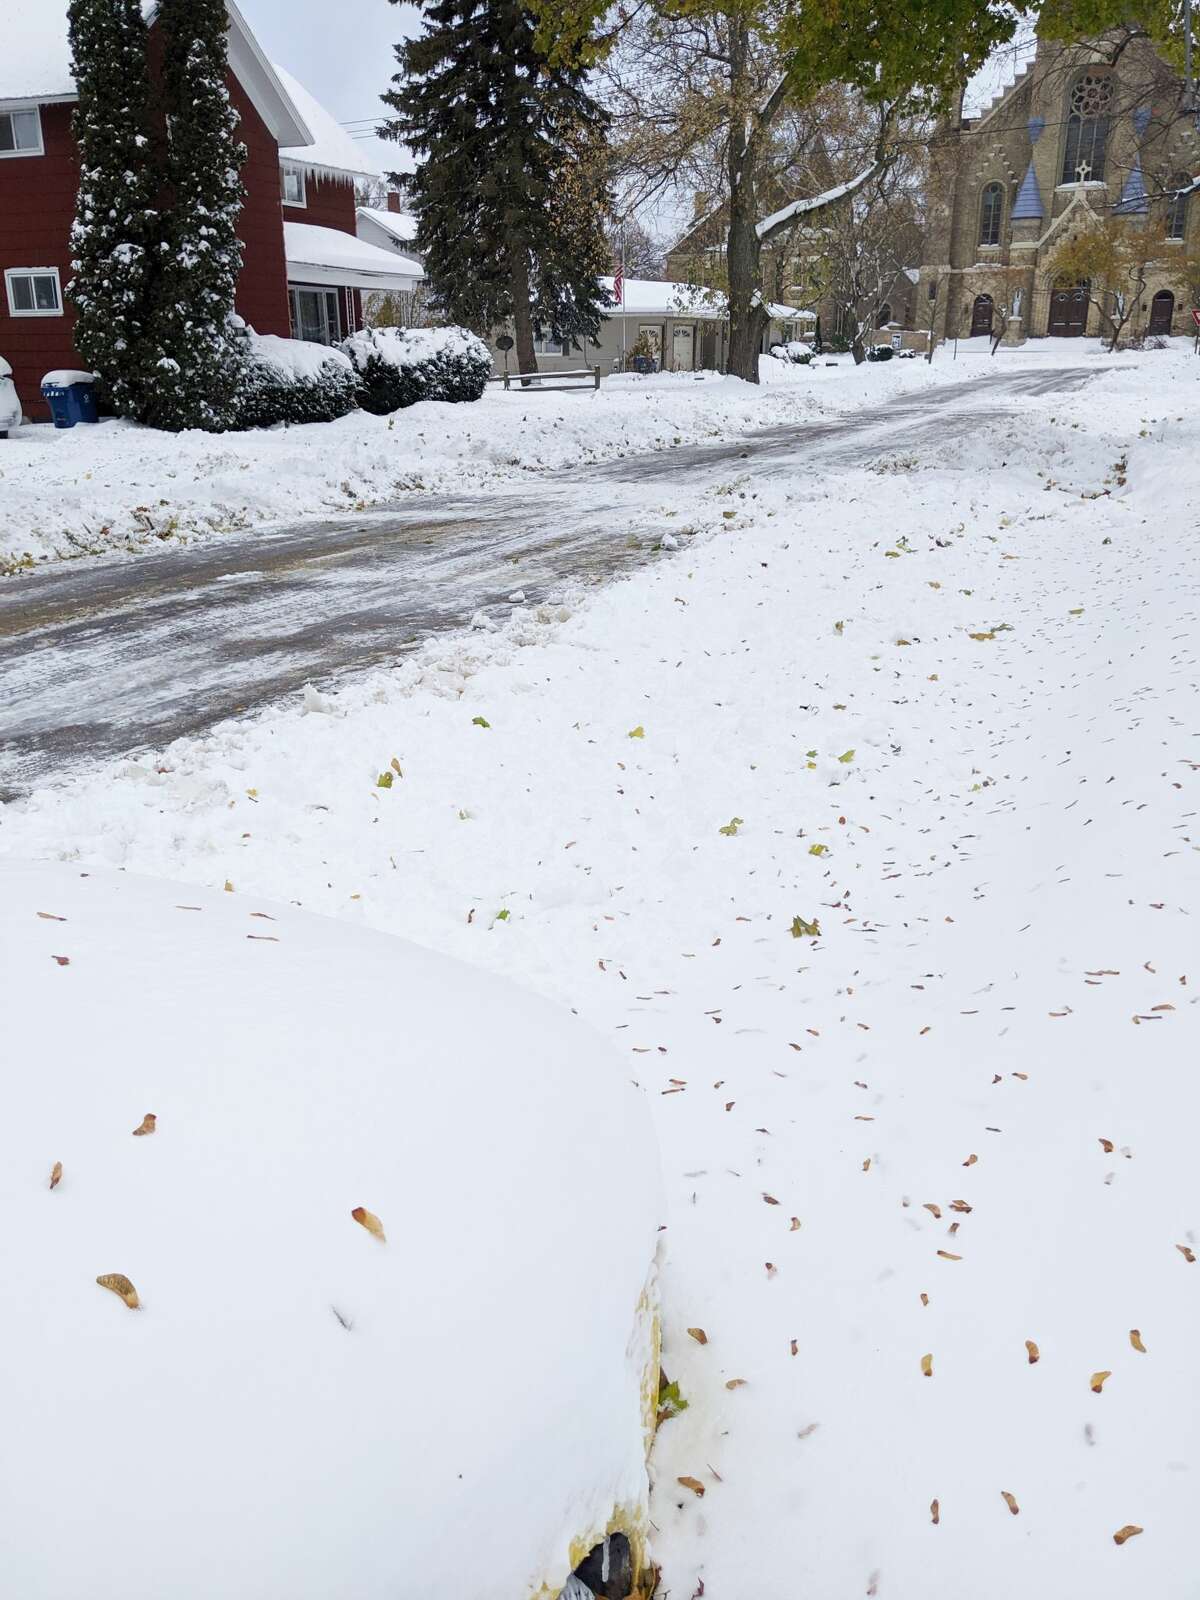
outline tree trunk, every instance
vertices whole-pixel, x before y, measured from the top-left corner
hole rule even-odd
[[[528,254],[523,244],[515,244],[512,249],[510,261],[510,275],[516,358],[518,372],[523,375],[537,373],[530,289]]]
[[[757,195],[756,184],[759,140],[749,128],[751,86],[749,70],[750,50],[749,28],[743,19],[731,20],[729,45],[732,100],[735,108],[728,149],[729,219],[727,266],[729,309],[729,335],[728,372],[752,383],[759,383],[759,356],[763,330],[768,320],[761,297],[761,243],[757,230]]]

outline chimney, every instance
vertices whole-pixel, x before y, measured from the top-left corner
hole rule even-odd
[[[401,204],[401,199],[398,193],[393,190],[389,190],[386,199],[386,204],[388,212],[395,214],[401,214],[402,209]]]

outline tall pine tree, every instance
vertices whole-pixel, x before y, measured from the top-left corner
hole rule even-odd
[[[521,0],[428,0],[422,35],[395,47],[400,70],[384,100],[394,112],[384,134],[409,146],[421,160],[415,173],[397,176],[418,220],[417,243],[434,296],[445,314],[485,335],[508,319],[514,324],[519,371],[536,372],[535,334],[577,339],[597,334],[607,297],[596,279],[610,265],[603,232],[608,200],[606,184],[595,175],[595,155],[608,125],[605,114],[586,92],[583,66],[550,64],[534,43],[534,20]],[[587,182],[571,186],[564,178],[577,169],[588,171]]]
[[[228,94],[228,17],[225,0],[161,0],[158,16],[164,39],[163,91],[166,133],[165,204],[154,293],[154,325],[165,355],[143,420],[170,431],[190,427],[219,430],[230,421],[239,373],[228,331],[243,250],[235,230],[245,195],[240,173],[248,153],[237,137],[237,116]]]
[[[103,397],[120,416],[141,417],[161,353],[153,328],[150,302],[160,218],[155,208],[158,183],[154,167],[146,30],[141,0],[73,0],[69,8],[70,41],[78,96],[74,125],[81,166],[76,218],[71,236],[73,277],[69,288],[77,313],[75,344],[86,363],[103,377]]]

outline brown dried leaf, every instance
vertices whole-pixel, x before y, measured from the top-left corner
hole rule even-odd
[[[147,1113],[144,1117],[142,1122],[138,1127],[133,1130],[133,1136],[144,1136],[152,1134],[156,1131],[156,1115],[152,1113]]]
[[[799,1218],[793,1216],[790,1221],[789,1231],[798,1231],[802,1225]]]
[[[954,1254],[940,1249],[936,1252],[938,1257],[952,1261],[960,1261],[963,1259],[961,1255]]]
[[[698,1498],[702,1498],[706,1492],[704,1484],[692,1476],[679,1476],[677,1482],[682,1486],[692,1491]]]
[[[1090,1387],[1093,1393],[1099,1394],[1102,1392],[1105,1381],[1113,1374],[1108,1370],[1101,1370],[1093,1373],[1090,1379]]]
[[[1184,1257],[1187,1262],[1194,1263],[1196,1259],[1194,1251],[1188,1245],[1177,1244],[1176,1248]]]
[[[957,1213],[968,1214],[972,1213],[973,1207],[963,1200],[958,1199],[951,1202],[949,1208]]]
[[[941,1208],[934,1203],[923,1203],[923,1208],[929,1211],[935,1219],[940,1219],[942,1215]]]
[[[70,965],[70,958],[66,956],[55,955],[51,958],[61,967],[65,967]]]
[[[1037,1364],[1040,1358],[1040,1351],[1037,1343],[1031,1340],[1025,1340],[1029,1365]]]
[[[1135,1328],[1130,1330],[1129,1336],[1131,1345],[1134,1349],[1140,1353],[1147,1353],[1139,1330]]]
[[[734,1378],[727,1381],[725,1385],[726,1389],[731,1391],[746,1385],[747,1380],[740,1378]]]
[[[765,1263],[765,1267],[768,1279],[774,1278],[777,1274],[777,1268],[775,1264],[769,1261]]]
[[[929,1302],[929,1297],[927,1293],[921,1291],[920,1295],[920,1299],[923,1306],[928,1306]]]
[[[103,1274],[97,1277],[96,1281],[98,1285],[118,1295],[130,1309],[138,1309],[140,1305],[137,1293],[132,1283],[124,1274]]]
[[[768,1205],[776,1206],[780,1204],[778,1199],[763,1191],[762,1198]]]
[[[798,1341],[794,1338],[790,1340],[790,1354],[794,1357],[798,1355]]]
[[[1113,1535],[1114,1543],[1121,1547],[1129,1539],[1143,1533],[1143,1527],[1127,1523]]]
[[[1019,1506],[1014,1496],[1009,1491],[1001,1491],[1002,1497],[1006,1503],[1011,1514],[1015,1516],[1019,1514]]]
[[[940,1509],[939,1500],[936,1498],[932,1500],[930,1507],[931,1520],[933,1525],[938,1525],[940,1521]]]
[[[361,1206],[352,1209],[351,1215],[354,1220],[381,1242],[387,1242],[382,1222],[377,1216]]]
[[[55,1189],[61,1180],[63,1172],[62,1161],[56,1161],[53,1166],[50,1177],[49,1186],[50,1190]]]
[[[1106,1138],[1100,1138],[1099,1141],[1105,1153],[1113,1153],[1114,1149],[1114,1142]]]
[[[930,1353],[922,1356],[920,1363],[922,1374],[926,1377],[932,1377],[933,1373],[933,1355]]]
[[[701,1345],[706,1345],[708,1342],[707,1334],[703,1328],[695,1327],[691,1327],[686,1330],[689,1336]]]
[[[39,919],[48,920],[59,922],[64,922],[68,919],[58,915],[39,911],[36,914]]]
[[[976,1163],[978,1159],[976,1154],[972,1153],[968,1157],[962,1164],[965,1167],[970,1166]]]

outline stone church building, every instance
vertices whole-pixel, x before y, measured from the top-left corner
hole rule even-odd
[[[1003,328],[1005,343],[1022,343],[1027,337],[1099,335],[1102,321],[1083,284],[1056,282],[1048,264],[1064,239],[1114,213],[1132,226],[1165,227],[1164,251],[1200,249],[1200,139],[1195,115],[1185,115],[1182,83],[1143,40],[1124,46],[1067,46],[1039,41],[1034,57],[980,115],[943,124],[931,143],[927,229],[915,320],[943,338],[979,336]],[[1166,271],[1157,282],[1153,275],[1129,331],[1137,335],[1193,332],[1187,293]]]

